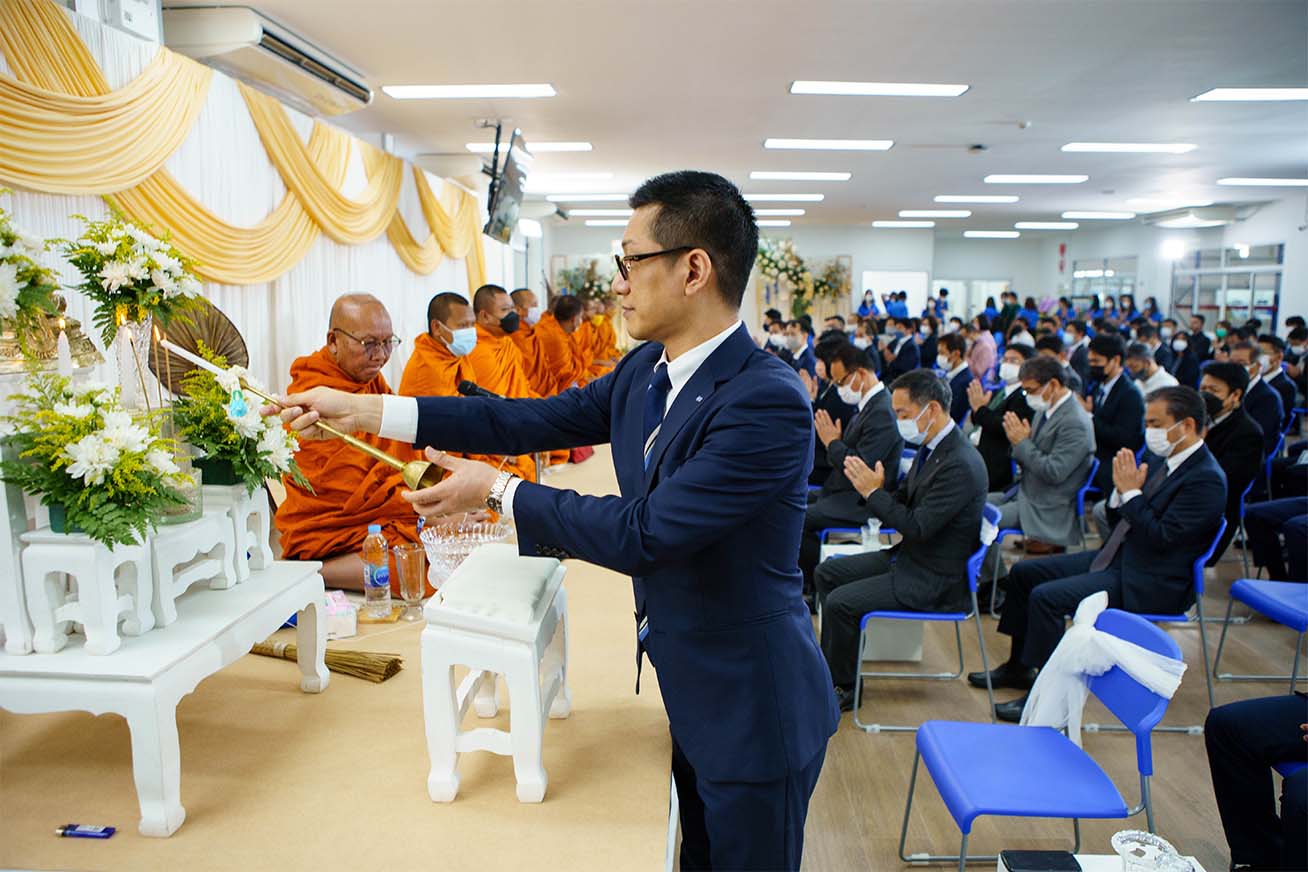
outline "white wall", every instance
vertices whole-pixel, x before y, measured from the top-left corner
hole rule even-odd
[[[1040,298],[1049,288],[1041,279],[1041,263],[1045,253],[1040,239],[1021,238],[1012,240],[996,239],[970,239],[951,235],[936,238],[932,270],[934,279],[964,279],[1009,280],[1014,292],[1024,299],[1028,295]]]

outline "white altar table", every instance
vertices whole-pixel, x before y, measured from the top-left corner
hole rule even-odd
[[[114,654],[95,656],[86,653],[80,636],[70,638],[69,644],[59,653],[16,655],[0,653],[0,707],[19,714],[83,710],[97,715],[112,711],[125,717],[130,727],[134,776],[141,813],[139,829],[143,835],[165,837],[177,831],[186,817],[180,798],[180,752],[175,710],[181,698],[194,690],[200,681],[247,654],[253,645],[270,636],[292,613],[298,613],[297,640],[301,690],[314,694],[325,689],[329,679],[324,662],[326,621],[322,613],[324,592],[319,563],[278,561],[231,590],[196,588],[177,600],[178,620],[167,627],[126,639]]]

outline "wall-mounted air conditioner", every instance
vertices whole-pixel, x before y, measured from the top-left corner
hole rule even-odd
[[[163,19],[165,44],[170,48],[243,81],[311,115],[322,116],[340,115],[363,108],[371,102],[372,94],[362,75],[329,54],[246,6],[164,7]]]

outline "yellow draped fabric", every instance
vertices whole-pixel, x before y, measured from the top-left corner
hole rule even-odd
[[[136,221],[169,232],[178,248],[197,262],[196,274],[211,281],[237,285],[267,282],[285,273],[304,257],[320,231],[342,244],[362,244],[384,232],[407,267],[420,274],[430,274],[446,255],[464,258],[471,290],[484,283],[484,253],[481,242],[479,204],[474,196],[455,188],[457,203],[453,217],[444,210],[420,170],[413,170],[420,203],[431,233],[419,244],[397,210],[405,163],[317,121],[307,145],[301,141],[281,103],[241,85],[241,90],[264,147],[289,190],[279,205],[262,221],[250,228],[228,224],[197,200],[163,169],[163,164],[187,136],[206,98],[211,75],[209,69],[164,49],[133,82],[114,92],[63,11],[48,0],[0,0],[0,49],[16,78],[0,74],[0,179],[34,190],[70,194],[105,194],[108,202]],[[352,142],[362,151],[369,183],[358,200],[341,194]]]

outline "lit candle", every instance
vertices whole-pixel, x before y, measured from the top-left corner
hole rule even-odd
[[[60,376],[71,378],[73,374],[73,363],[70,344],[64,329],[65,321],[61,318],[59,322],[59,334],[57,340],[57,371]]]

